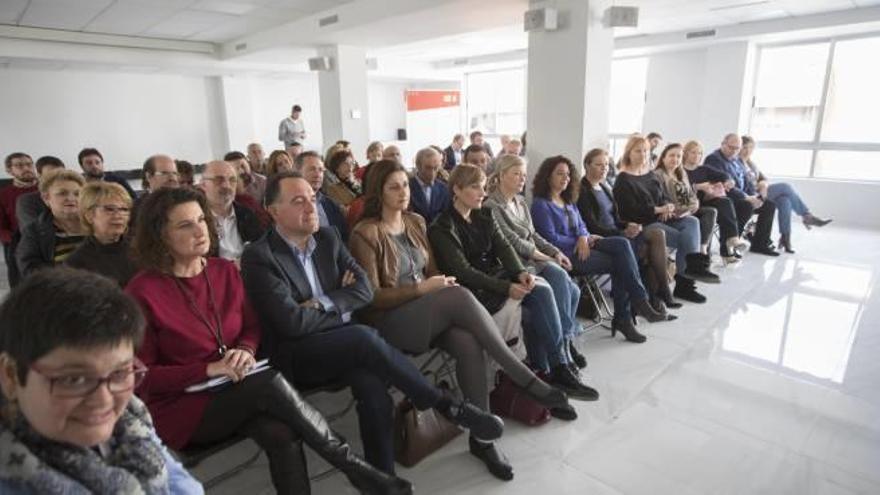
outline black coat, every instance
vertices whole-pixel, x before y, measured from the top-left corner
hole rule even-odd
[[[55,238],[56,231],[51,211],[47,209],[39,215],[37,219],[23,228],[21,240],[16,248],[16,260],[19,271],[24,276],[40,268],[54,266]]]
[[[597,193],[588,180],[582,179],[580,192],[577,205],[580,213],[590,233],[599,235],[605,237],[624,235],[623,231],[627,224],[621,220],[617,211],[617,206],[613,195],[611,189],[606,182],[600,182],[601,189],[600,194],[605,194],[611,202],[612,206],[611,214],[615,222],[615,225],[607,225],[601,222],[601,209],[596,195]]]

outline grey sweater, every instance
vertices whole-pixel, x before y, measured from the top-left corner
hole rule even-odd
[[[484,206],[490,209],[495,220],[507,240],[522,259],[531,263],[532,255],[536,249],[548,256],[554,257],[561,251],[542,237],[535,231],[529,210],[523,197],[518,195],[514,199],[522,216],[515,215],[508,206],[507,201],[500,192],[496,191],[489,194]]]

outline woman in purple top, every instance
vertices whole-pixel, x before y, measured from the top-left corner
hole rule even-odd
[[[612,293],[614,300],[614,317],[612,321],[612,335],[619,330],[628,341],[640,343],[645,341],[646,337],[637,331],[633,324],[630,306],[636,313],[652,322],[666,320],[666,316],[655,311],[648,302],[648,295],[640,280],[638,268],[630,243],[624,237],[613,237],[603,238],[597,235],[590,235],[576,206],[579,182],[574,164],[565,156],[554,156],[543,161],[534,179],[531,213],[536,231],[544,238],[561,250],[571,261],[573,275],[610,274],[612,278]]]

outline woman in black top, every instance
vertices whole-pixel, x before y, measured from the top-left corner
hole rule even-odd
[[[112,279],[123,288],[137,271],[136,265],[130,258],[128,252],[129,243],[125,234],[128,228],[132,202],[130,197],[120,185],[108,182],[99,181],[87,184],[80,194],[80,218],[84,229],[89,236],[85,240],[67,259],[65,263],[70,266],[98,273]]]
[[[705,297],[696,291],[694,279],[716,283],[720,282],[718,276],[709,270],[710,262],[709,256],[699,253],[700,233],[698,220],[692,216],[675,217],[675,205],[666,197],[659,179],[649,169],[647,157],[649,146],[647,140],[640,136],[634,136],[628,140],[621,162],[621,168],[613,189],[620,216],[624,221],[638,223],[647,228],[659,228],[665,231],[668,246],[676,249],[676,285],[673,295],[678,298],[694,302],[705,302]]]
[[[659,312],[664,312],[664,306],[675,308],[681,307],[681,303],[674,301],[667,279],[667,257],[665,232],[661,229],[643,229],[641,224],[622,221],[619,216],[612,192],[605,179],[610,166],[610,158],[607,152],[601,149],[592,149],[585,155],[584,162],[585,175],[581,182],[581,188],[578,200],[578,208],[590,232],[603,236],[623,236],[630,239],[634,251],[644,264],[642,274],[649,293],[652,306]]]

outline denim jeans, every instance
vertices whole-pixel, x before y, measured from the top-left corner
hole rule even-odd
[[[773,183],[768,187],[767,194],[767,198],[775,203],[777,207],[778,231],[783,235],[789,235],[791,232],[791,214],[793,210],[797,215],[802,216],[809,213],[809,209],[802,200],[799,195],[789,183]]]
[[[547,261],[541,268],[539,275],[547,281],[553,291],[564,336],[568,339],[575,337],[581,332],[581,327],[576,318],[577,310],[581,294],[580,289],[565,270],[555,263]]]
[[[658,222],[649,225],[645,228],[661,228],[666,234],[666,238],[667,246],[676,250],[676,273],[683,276],[686,266],[686,255],[699,252],[700,240],[700,225],[699,220],[692,216],[686,217],[664,223]]]
[[[647,292],[641,282],[638,265],[629,240],[624,237],[615,236],[600,239],[593,248],[586,260],[579,260],[576,255],[572,258],[573,273],[580,275],[609,274],[612,280],[612,294],[614,306],[614,318],[618,320],[629,318],[631,314],[630,309],[630,301],[647,299]]]
[[[537,369],[547,371],[553,367],[562,364],[567,364],[567,355],[563,351],[563,344],[564,340],[563,329],[553,291],[549,283],[541,277],[536,277],[536,284],[533,290],[523,299],[524,319],[523,330],[525,334],[526,348],[531,365]]]

